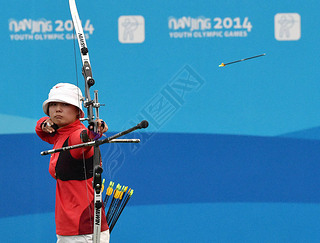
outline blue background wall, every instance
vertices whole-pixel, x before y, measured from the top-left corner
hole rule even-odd
[[[145,118],[150,121],[148,130],[127,135],[132,138],[141,138],[141,144],[108,144],[101,147],[105,179],[130,186],[136,191],[111,235],[112,242],[319,242],[320,195],[319,190],[320,129],[319,76],[318,13],[319,1],[271,1],[265,2],[249,1],[143,1],[91,2],[78,0],[77,5],[85,30],[93,72],[100,101],[107,106],[100,108],[100,117],[108,121],[110,135],[130,127]],[[77,83],[83,88],[80,58],[76,42],[76,66],[68,1],[14,1],[4,2],[0,26],[1,30],[2,58],[0,121],[1,191],[0,232],[5,242],[55,242],[54,208],[55,182],[48,174],[48,157],[41,157],[39,152],[51,148],[34,134],[35,122],[44,115],[41,106],[52,86],[59,82]],[[267,56],[219,68],[219,64],[263,53]],[[132,24],[125,29],[125,20]]]

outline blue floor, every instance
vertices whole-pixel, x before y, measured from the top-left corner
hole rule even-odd
[[[320,242],[320,205],[314,204],[265,203],[208,203],[206,204],[187,204],[144,206],[129,206],[125,208],[111,235],[111,242],[121,243],[135,242],[142,243],[183,242],[223,242],[228,243],[237,242],[269,242],[293,243],[298,242]],[[3,242],[11,243],[22,242],[27,243],[56,242],[54,219],[54,213],[37,214],[0,218],[0,226]]]

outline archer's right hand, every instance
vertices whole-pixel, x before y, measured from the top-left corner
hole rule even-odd
[[[46,132],[47,133],[53,134],[58,128],[58,127],[50,118],[48,119],[43,122],[42,121],[41,127],[42,131]]]

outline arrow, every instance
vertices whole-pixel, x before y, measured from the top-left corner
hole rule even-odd
[[[118,212],[111,225],[109,225],[109,229],[110,233],[111,233],[118,219],[123,211],[129,200],[133,194],[134,190],[130,188],[126,194],[122,204],[118,211]]]
[[[248,60],[255,58],[261,57],[266,55],[265,53],[263,54],[258,55],[251,57],[247,57],[249,58],[242,59],[227,63],[222,63],[218,66],[220,67],[224,67],[224,66],[240,62]]]
[[[104,200],[104,207],[106,207],[108,200],[111,195],[113,191],[114,182],[110,181],[109,185],[106,192],[106,196]]]

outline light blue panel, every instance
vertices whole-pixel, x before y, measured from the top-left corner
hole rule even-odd
[[[149,206],[129,207],[125,209],[125,215],[120,218],[112,234],[112,238],[117,242],[151,242],[155,243],[166,242],[216,242],[235,243],[242,242],[253,243],[257,242],[274,243],[279,242],[286,243],[311,242],[309,243],[319,242],[320,238],[318,219],[320,215],[320,209],[318,205],[314,204],[285,204],[231,203],[224,204],[199,204],[167,205]]]
[[[111,242],[116,242],[120,243],[125,242],[157,243],[164,242],[221,242],[229,243],[246,242],[250,243],[259,242],[274,243],[272,242],[293,243],[308,242],[312,243],[319,242],[320,238],[318,219],[320,215],[320,210],[319,205],[311,204],[234,203],[189,204],[142,206],[127,206],[120,217],[111,234]],[[54,213],[48,213],[4,218],[0,218],[0,224],[2,239],[6,239],[6,243],[27,242],[55,242],[56,238],[54,231]]]
[[[133,120],[143,117],[142,111],[155,105],[154,100],[161,95],[166,86],[175,82],[174,78],[187,65],[200,76],[205,83],[198,89],[189,86],[189,90],[174,90],[182,96],[177,110],[166,115],[166,121],[159,126],[151,125],[148,131],[165,132],[183,132],[273,136],[318,127],[320,122],[319,107],[318,77],[320,73],[317,67],[319,47],[316,43],[320,33],[316,31],[317,10],[320,6],[318,1],[309,1],[307,5],[302,1],[273,1],[265,3],[250,0],[244,1],[166,1],[131,1],[105,2],[90,4],[82,0],[77,0],[77,6],[84,26],[88,23],[87,39],[94,76],[97,82],[95,87],[100,93],[100,101],[107,105],[101,109],[101,116],[108,121],[111,131],[119,131]],[[0,88],[3,100],[10,102],[10,108],[5,101],[0,106],[1,114],[36,119],[43,115],[41,104],[46,98],[49,90],[56,82],[65,82],[78,83],[83,88],[77,42],[75,43],[78,69],[76,74],[74,62],[74,45],[71,38],[69,5],[67,1],[44,2],[35,0],[31,2],[15,1],[5,2],[1,25],[3,49],[2,65],[7,67],[2,76],[6,84]],[[138,15],[145,19],[145,38],[143,43],[133,44],[122,44],[118,39],[118,17]],[[301,17],[301,36],[299,40],[279,41],[275,38],[275,17],[280,13],[293,13]],[[186,25],[174,30],[170,20],[182,21],[189,18],[198,21],[202,18],[210,20],[211,28],[204,30],[192,30]],[[35,22],[44,21],[49,29],[33,33],[36,29],[21,30],[28,25],[23,20]],[[218,64],[257,55],[266,52],[264,57],[220,68]],[[206,37],[203,33],[217,31],[222,27],[223,37]],[[183,38],[171,38],[172,32],[191,33],[193,37]],[[233,33],[239,30],[245,37],[227,37],[225,33]],[[171,105],[170,100],[162,100],[160,112],[168,111],[164,103]],[[33,40],[16,40],[14,35],[23,36],[32,36]],[[47,39],[49,34],[54,35],[63,34],[62,38]],[[12,20],[16,21],[19,28],[15,28]],[[28,127],[23,127],[25,132],[29,131]],[[252,29],[245,28],[250,23]]]
[[[2,236],[3,234],[2,242],[11,243],[24,242],[28,243],[45,242],[56,242],[55,226],[54,219],[54,213],[45,213],[43,214],[31,214],[21,216],[9,217],[0,218],[0,231]]]
[[[0,134],[13,134],[30,133],[28,134],[34,133],[35,129],[35,125],[37,121],[36,119],[27,118],[18,116],[14,116],[2,114],[0,114],[0,119],[2,123],[7,125],[0,126]]]

